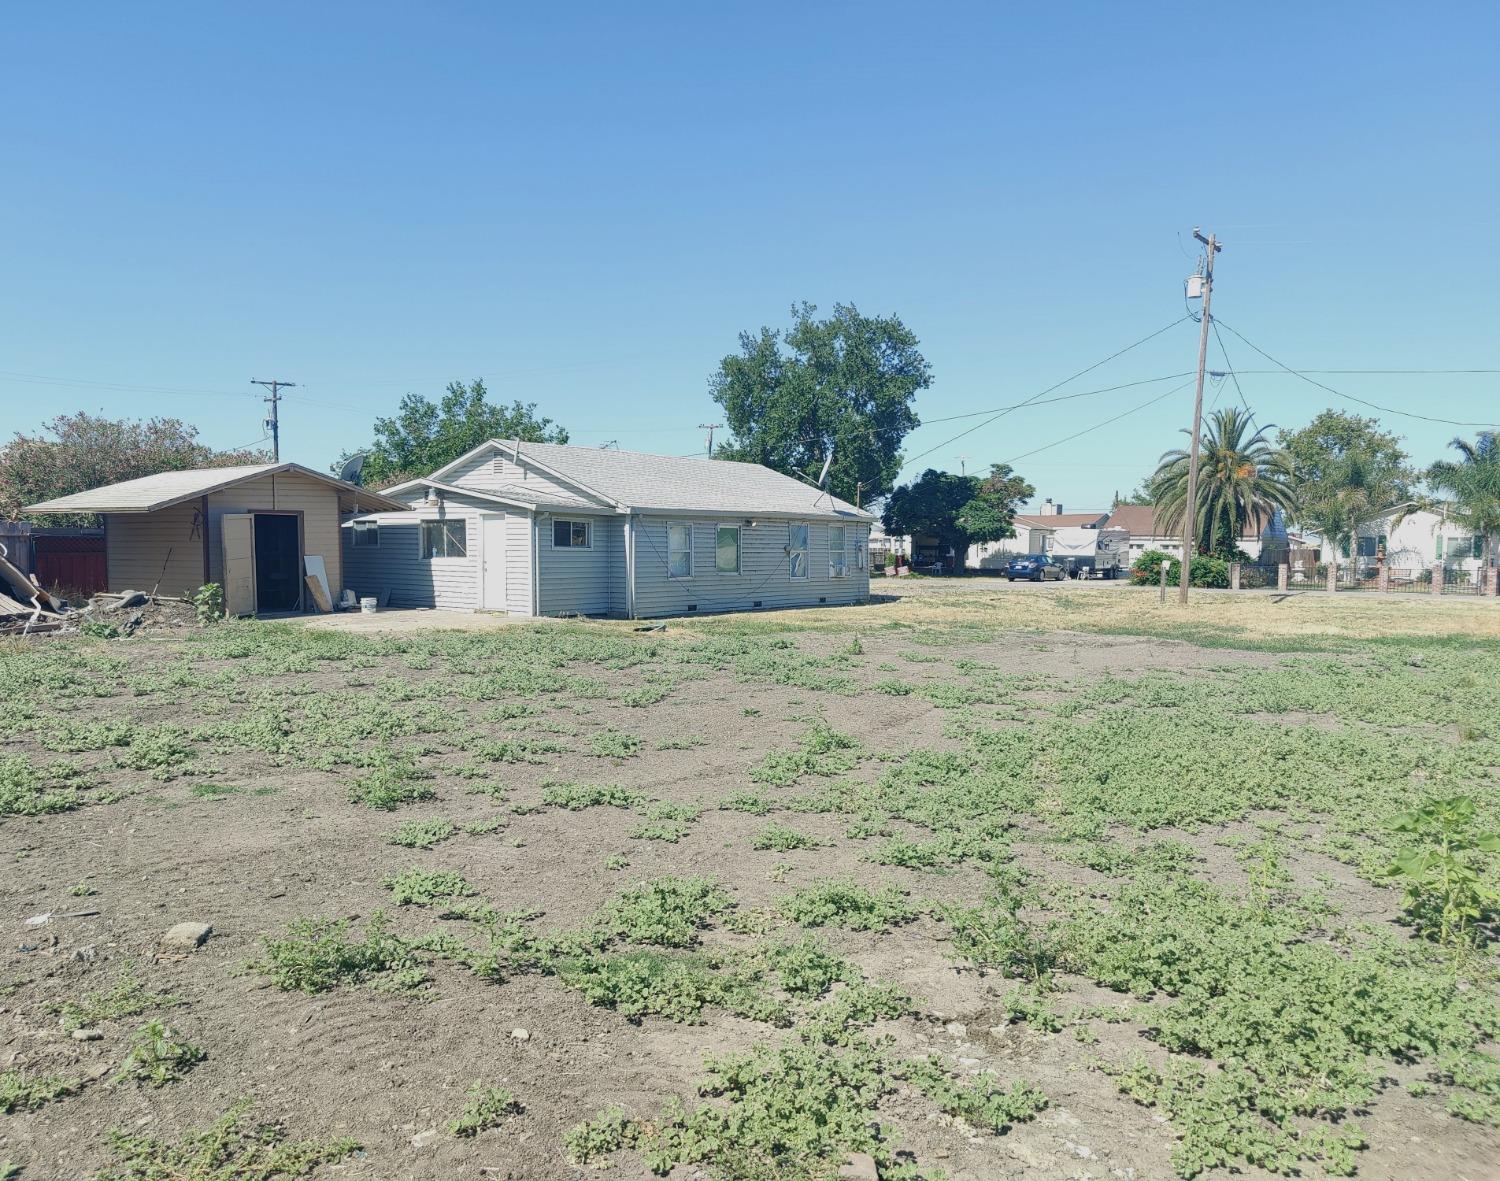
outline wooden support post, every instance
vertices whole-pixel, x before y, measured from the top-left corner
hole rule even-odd
[[[1230,584],[1230,589],[1238,592],[1241,588],[1241,563],[1237,561],[1231,563],[1229,568]]]

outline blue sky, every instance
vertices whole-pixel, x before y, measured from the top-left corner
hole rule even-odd
[[[436,395],[450,379],[483,376],[498,396],[536,402],[582,442],[685,455],[702,445],[698,423],[716,420],[706,379],[743,329],[785,324],[794,300],[899,314],[919,336],[937,380],[917,401],[925,419],[1017,402],[1179,317],[1198,223],[1224,238],[1214,311],[1270,353],[1298,368],[1500,368],[1495,296],[1500,90],[1492,66],[1500,19],[1492,5],[804,4],[485,5],[481,4],[34,5],[9,8],[1,50],[0,437],[73,409],[188,418],[219,447],[258,440],[262,410],[251,377],[297,381],[283,409],[283,456],[323,468],[410,390]],[[1101,507],[1148,472],[1191,413],[1187,389],[1109,426],[1016,463],[1039,490],[1075,508]],[[913,468],[1007,461],[1141,404],[1173,382],[1020,411],[943,447],[967,422],[926,424],[908,440],[907,454],[938,448]],[[1382,404],[1457,421],[1500,419],[1497,376],[1338,375],[1322,381]],[[1187,371],[1195,364],[1196,326],[1186,322],[1059,393]],[[1245,375],[1242,390],[1261,421],[1296,426],[1337,399],[1288,376]],[[1457,428],[1390,416],[1422,463],[1437,457]],[[1270,367],[1226,332],[1231,359],[1244,370]]]

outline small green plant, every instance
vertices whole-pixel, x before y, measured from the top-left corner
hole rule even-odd
[[[415,951],[409,942],[388,931],[386,916],[378,909],[367,922],[365,938],[361,941],[349,940],[347,920],[303,919],[294,921],[283,938],[266,937],[266,958],[254,965],[282,990],[316,994],[346,984],[365,982],[380,974],[410,971],[418,966]]]
[[[156,1088],[181,1077],[206,1056],[202,1049],[183,1040],[177,1032],[158,1019],[153,1019],[139,1028],[133,1036],[130,1049],[113,1081],[117,1083],[129,1080],[148,1083]]]
[[[547,805],[575,811],[597,806],[611,806],[621,808],[631,808],[642,802],[643,798],[639,793],[614,785],[589,784],[567,781],[544,783],[542,793],[542,802]]]
[[[820,882],[783,896],[777,905],[784,916],[804,927],[837,926],[858,930],[877,930],[911,921],[916,915],[916,910],[907,903],[904,892],[894,887],[871,890],[848,879]]]
[[[816,838],[780,824],[772,823],[760,831],[752,840],[752,848],[761,851],[775,851],[782,852],[794,850],[819,848],[823,843]]]
[[[418,821],[410,821],[400,826],[388,836],[388,843],[409,848],[430,849],[453,836],[459,829],[449,821],[438,819]]]
[[[149,992],[134,974],[133,968],[127,966],[110,989],[89,994],[82,1002],[65,1001],[55,1006],[65,1031],[91,1026],[103,1021],[137,1016],[153,1008],[165,1008],[182,1004],[181,999],[170,994]]]
[[[564,1143],[570,1158],[576,1164],[585,1165],[597,1164],[612,1154],[636,1143],[640,1136],[635,1121],[622,1109],[611,1107],[593,1120],[578,1124],[565,1135]]]
[[[121,635],[119,628],[112,623],[103,620],[89,619],[79,625],[80,634],[98,639],[116,639]]]
[[[936,1059],[927,1059],[906,1064],[903,1068],[907,1080],[929,1097],[946,1113],[961,1117],[971,1124],[986,1127],[996,1132],[1005,1132],[1012,1124],[1031,1121],[1050,1104],[1043,1092],[1017,1080],[1007,1091],[987,1080],[981,1079],[965,1082],[958,1080]]]
[[[76,1079],[71,1081],[58,1076],[42,1077],[29,1076],[20,1070],[0,1072],[0,1113],[8,1114],[18,1111],[33,1111],[54,1100],[76,1093],[81,1085]]]
[[[591,736],[588,741],[588,753],[596,757],[621,759],[631,757],[638,754],[643,744],[638,736],[614,730],[605,730]]]
[[[194,606],[199,624],[206,624],[222,618],[224,613],[224,605],[223,586],[218,583],[208,583],[199,587],[188,599]]]
[[[459,1116],[450,1126],[450,1131],[457,1136],[472,1137],[484,1130],[498,1126],[507,1116],[521,1113],[523,1107],[512,1092],[503,1088],[485,1087],[477,1079],[466,1096],[466,1104]]]
[[[1480,855],[1500,852],[1500,834],[1472,832],[1476,804],[1471,796],[1460,795],[1444,799],[1433,799],[1418,808],[1394,815],[1386,827],[1408,837],[1412,843],[1401,849],[1385,872],[1404,886],[1403,905],[1419,930],[1446,945],[1468,947],[1476,942],[1477,924],[1494,908],[1498,895],[1484,884],[1479,871]]]
[[[382,885],[391,891],[393,901],[400,905],[415,905],[428,906],[440,902],[474,895],[477,891],[458,873],[446,871],[429,871],[413,868],[383,880]]]
[[[666,876],[627,888],[602,909],[595,925],[600,933],[634,943],[679,948],[694,946],[698,941],[700,929],[711,919],[727,911],[734,904],[725,889],[711,878]]]
[[[285,1127],[277,1123],[251,1124],[246,1118],[251,1107],[247,1099],[237,1104],[205,1131],[189,1132],[176,1144],[118,1130],[110,1132],[109,1145],[121,1164],[101,1171],[94,1181],[290,1181],[311,1176],[320,1165],[340,1162],[359,1150],[359,1143],[349,1138],[324,1143],[290,1141]]]
[[[630,861],[625,855],[616,853],[608,855],[603,863],[604,867],[607,871],[621,871],[625,869],[630,865]]]
[[[71,887],[68,892],[71,896],[79,898],[93,896],[98,892],[91,886],[84,882],[80,882]]]
[[[357,778],[349,791],[349,800],[380,810],[393,811],[402,805],[436,798],[436,791],[424,781],[430,776],[404,759],[383,757],[373,770]]]

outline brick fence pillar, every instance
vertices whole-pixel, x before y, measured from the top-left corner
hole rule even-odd
[[[1439,563],[1433,565],[1431,569],[1431,592],[1434,594],[1441,594],[1443,589],[1444,577],[1444,569],[1443,564]]]
[[[1484,568],[1482,590],[1483,594],[1493,597],[1500,593],[1500,567],[1491,566]]]
[[[1288,563],[1279,563],[1277,570],[1277,587],[1278,591],[1284,592],[1288,590],[1289,586],[1289,578],[1290,568]]]
[[[1389,568],[1383,563],[1378,567],[1377,574],[1377,591],[1384,593],[1389,591]]]
[[[1230,588],[1233,592],[1241,590],[1241,564],[1237,561],[1231,563],[1229,568]]]
[[[1333,563],[1329,563],[1327,570],[1326,585],[1327,592],[1333,593],[1337,591],[1337,566]]]

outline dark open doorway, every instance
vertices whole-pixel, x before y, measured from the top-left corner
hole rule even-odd
[[[267,514],[256,513],[254,517],[254,538],[257,612],[296,611],[300,607],[302,586],[299,518],[295,515]]]

